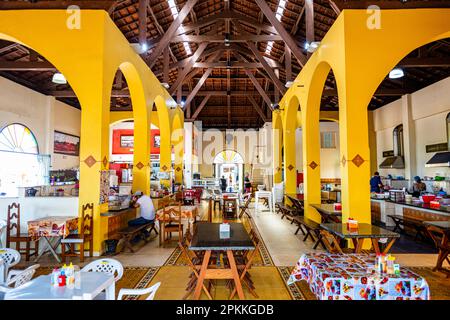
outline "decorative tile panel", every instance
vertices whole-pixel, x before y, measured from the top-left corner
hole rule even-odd
[[[359,167],[363,164],[365,160],[358,154],[352,159],[352,162],[358,167]]]
[[[312,161],[309,165],[310,168],[314,170],[317,166],[318,168],[318,164],[314,161]]]
[[[89,156],[84,160],[85,164],[89,167],[92,167],[97,162],[95,158],[91,155]]]

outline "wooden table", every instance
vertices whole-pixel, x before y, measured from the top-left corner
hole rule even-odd
[[[448,278],[450,275],[450,271],[442,267],[445,260],[450,264],[450,261],[448,257],[450,252],[450,221],[424,221],[423,223],[427,228],[432,238],[436,245],[439,250],[438,258],[435,266],[433,271],[440,271],[446,273]],[[434,237],[432,233],[431,233],[433,229],[436,230],[436,228],[442,232],[442,238],[440,242]]]
[[[105,300],[115,300],[115,280],[113,275],[99,272],[81,272],[81,284],[79,288],[70,289],[66,287],[53,287],[51,284],[51,274],[40,276],[23,285],[16,289],[13,289],[6,293],[5,300],[92,300],[103,291],[106,291]]]
[[[369,239],[371,241],[375,251],[378,254],[383,253],[387,253],[392,246],[396,239],[400,237],[400,234],[372,225],[364,223],[358,223],[358,230],[352,231],[348,230],[346,224],[338,223],[325,223],[320,225],[321,228],[327,231],[332,234],[335,238],[346,239],[351,239],[355,248],[353,253],[360,253],[362,249],[363,243],[365,239]],[[388,242],[384,250],[381,251],[378,244],[378,239],[388,238]]]
[[[285,194],[286,198],[290,200],[295,208],[298,210],[304,210],[304,200],[299,199],[297,194]]]
[[[196,206],[190,206],[182,205],[181,208],[181,218],[183,219],[187,219],[188,221],[188,229],[190,226],[190,221],[193,220],[194,224],[197,220],[197,218],[198,210]],[[163,238],[164,226],[163,228],[164,223],[165,222],[161,220],[163,211],[164,209],[159,209],[156,214],[156,218],[159,222],[159,245],[161,246]],[[167,206],[165,209],[168,210],[171,208],[176,209],[178,209],[178,206]]]
[[[342,211],[336,211],[334,208],[334,204],[311,204],[310,206],[316,209],[321,216],[322,218],[322,223],[328,223],[332,222],[339,223],[341,222]]]
[[[36,263],[46,251],[50,251],[57,261],[61,262],[59,255],[55,252],[61,241],[61,239],[67,237],[70,233],[75,232],[78,228],[78,217],[70,216],[49,216],[36,219],[37,220],[28,221],[28,235],[33,239],[44,238],[44,246],[41,246],[38,255],[35,260]]]
[[[238,296],[241,300],[245,299],[239,274],[234,257],[233,251],[250,250],[255,250],[254,245],[244,227],[241,223],[230,223],[231,233],[230,239],[220,239],[219,230],[220,223],[197,222],[196,226],[191,244],[189,249],[195,251],[205,251],[205,253],[194,293],[194,299],[199,300],[202,291],[203,281],[206,279],[230,279],[234,280],[235,285]],[[226,252],[230,267],[228,268],[216,268],[212,269],[208,268],[212,251],[222,251]]]

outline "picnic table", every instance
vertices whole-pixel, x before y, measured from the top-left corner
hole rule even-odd
[[[319,300],[430,300],[430,291],[427,281],[419,275],[406,268],[401,267],[398,275],[381,273],[375,272],[374,268],[376,257],[375,255],[355,254],[344,254],[312,253],[302,255],[291,274],[287,282],[289,285],[301,280],[305,280],[309,285],[310,289]]]
[[[424,221],[424,225],[426,226],[429,233],[435,243],[436,246],[439,250],[438,258],[435,266],[433,271],[440,271],[446,273],[448,278],[450,275],[450,271],[442,267],[445,260],[450,264],[449,256],[450,250],[450,221]],[[441,240],[435,237],[433,231],[440,231],[441,235]]]
[[[364,223],[358,223],[358,229],[354,230],[349,230],[345,224],[339,223],[325,223],[320,225],[320,227],[331,234],[337,239],[348,239],[352,240],[354,247],[354,253],[360,253],[365,239],[369,239],[372,243],[374,249],[377,254],[383,253],[387,253],[392,246],[396,239],[400,237],[400,234],[372,225]],[[387,244],[383,251],[381,252],[378,241],[382,239],[387,239]],[[339,242],[335,241],[334,243],[339,251],[342,251],[339,246]]]
[[[195,251],[205,251],[199,276],[194,293],[194,299],[199,300],[201,293],[204,279],[230,279],[234,280],[235,285],[238,297],[242,300],[245,299],[239,274],[234,257],[233,251],[254,250],[254,245],[249,235],[241,223],[230,223],[230,239],[220,239],[219,230],[220,223],[198,222],[196,226],[191,244],[189,249]],[[229,268],[208,268],[212,251],[225,251],[229,262]]]
[[[335,210],[334,208],[334,204],[311,204],[310,206],[316,209],[321,216],[322,220],[322,223],[326,223],[333,222],[340,223],[341,221],[342,211]]]
[[[44,239],[44,246],[41,247],[35,261],[36,263],[46,251],[50,251],[57,261],[61,262],[59,255],[55,252],[60,243],[62,238],[66,238],[70,233],[75,232],[78,228],[78,216],[47,216],[49,217],[44,217],[34,220],[28,221],[28,235],[34,240],[42,238]]]

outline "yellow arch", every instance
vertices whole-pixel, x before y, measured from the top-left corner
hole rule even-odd
[[[81,24],[79,29],[68,28],[66,24],[70,15],[66,10],[0,10],[0,38],[21,43],[38,52],[54,65],[59,71],[63,73],[78,97],[81,107],[80,191],[79,200],[80,206],[87,203],[94,203],[94,251],[100,254],[103,250],[103,241],[107,235],[107,219],[100,216],[101,212],[108,210],[107,204],[99,204],[100,194],[100,171],[108,168],[109,147],[110,101],[111,89],[115,73],[119,67],[127,74],[132,96],[133,104],[138,104],[138,112],[141,116],[138,125],[144,127],[143,122],[150,124],[150,120],[154,97],[159,96],[165,107],[176,103],[141,58],[130,46],[127,40],[110,18],[106,11],[96,10],[80,10]],[[170,130],[162,126],[168,140],[170,140]],[[145,166],[146,156],[141,160]],[[145,150],[146,142],[142,144]],[[163,113],[162,106],[160,112]]]
[[[282,172],[282,165],[283,161],[282,157],[283,139],[283,128],[282,115],[282,111],[278,110],[272,112],[272,124],[273,132],[272,130],[273,152],[273,163],[272,161],[273,175],[274,183],[279,183],[283,181]]]
[[[319,118],[320,98],[323,88],[323,81],[330,68],[332,68],[337,82],[339,98],[340,151],[342,182],[343,223],[351,216],[361,222],[370,222],[370,196],[368,182],[370,175],[370,153],[368,135],[360,133],[368,132],[368,124],[367,105],[380,83],[391,69],[406,55],[414,49],[433,41],[450,36],[450,9],[416,9],[412,10],[381,10],[381,28],[377,29],[369,28],[367,24],[369,16],[366,10],[344,10],[322,40],[319,48],[310,58],[279,104],[286,106],[285,121],[292,114],[290,108],[298,109],[298,105],[290,103],[295,96],[302,106],[303,142],[303,162],[306,170],[305,185],[305,203],[320,200],[312,190],[316,190],[317,172],[311,169],[311,163],[317,156],[317,150],[308,150],[317,140],[317,125]],[[395,46],[389,45],[395,42]]]
[[[176,109],[171,110],[171,131],[172,129],[171,138],[171,142],[173,146],[174,150],[174,167],[175,183],[183,183],[183,171],[184,149],[184,112],[178,105]]]
[[[154,103],[156,107],[158,116],[160,133],[160,171],[163,172],[170,173],[172,170],[172,161],[171,157],[172,153],[171,136],[171,123],[169,111],[165,99],[161,96],[157,95],[154,100]],[[160,179],[161,185],[169,188],[171,184],[171,179]]]

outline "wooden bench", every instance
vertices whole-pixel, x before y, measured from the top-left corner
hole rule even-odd
[[[394,230],[392,231],[396,232],[397,230],[401,232],[405,232],[405,227],[408,227],[414,229],[416,233],[415,236],[414,240],[418,240],[419,236],[424,240],[427,239],[427,235],[426,228],[423,223],[423,220],[417,218],[401,216],[402,215],[386,215],[391,218],[395,224]]]
[[[297,235],[299,231],[303,231],[302,232],[304,236],[303,241],[305,241],[310,237],[312,241],[316,242],[315,243],[313,247],[315,250],[320,243],[325,250],[326,248],[322,240],[322,239],[320,224],[310,219],[303,216],[294,216],[292,219],[297,223],[298,227],[295,233]]]
[[[147,236],[146,238],[145,231],[150,228],[149,233],[153,230],[158,234],[158,233],[155,227],[155,225],[152,221],[152,223],[142,224],[144,225],[133,226],[129,226],[125,228],[118,231],[118,233],[124,241],[124,245],[121,251],[122,252],[124,252],[127,247],[133,254],[134,252],[134,248],[133,250],[131,242],[136,236],[140,235],[143,235],[143,240],[144,238],[145,243],[148,243]]]

